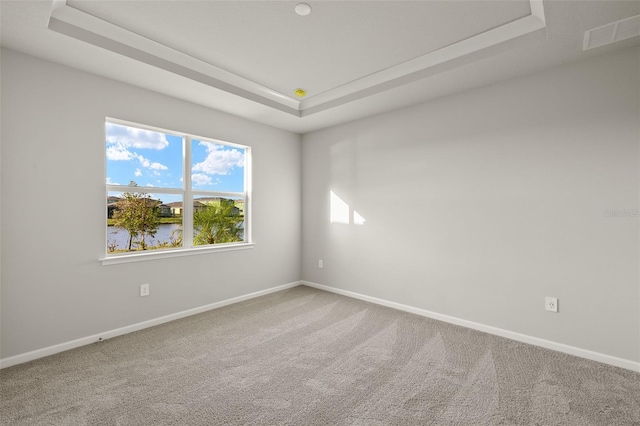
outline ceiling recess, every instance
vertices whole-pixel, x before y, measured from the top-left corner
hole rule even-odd
[[[542,0],[529,0],[530,14],[461,40],[413,58],[362,76],[353,80],[318,93],[310,93],[303,99],[256,82],[222,67],[217,66],[188,53],[171,47],[73,6],[73,1],[54,0],[48,23],[48,29],[127,57],[187,79],[298,117],[303,117],[327,110],[453,69],[521,46],[533,39],[546,39],[546,24]],[[298,3],[303,12],[310,12],[310,6],[305,3]]]
[[[594,28],[585,32],[583,46],[583,50],[587,50],[620,41],[640,35],[640,15],[635,16]]]

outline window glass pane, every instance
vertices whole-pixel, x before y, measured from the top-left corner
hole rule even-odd
[[[231,198],[195,196],[194,201],[193,225],[194,231],[194,246],[237,242],[241,242],[245,240],[244,223],[245,202],[244,198]]]
[[[207,190],[223,192],[244,192],[245,185],[244,181],[245,163],[245,149],[196,139],[192,139],[192,188],[195,190]]]
[[[105,127],[106,133],[106,183],[113,185],[127,185],[131,182],[135,182],[138,186],[176,188],[182,188],[182,138],[177,136],[107,122]]]
[[[136,191],[132,187],[132,191],[122,192],[109,192],[107,198],[107,253],[111,254],[135,251],[164,249],[182,247],[182,196],[177,194],[148,194]]]
[[[126,125],[106,121],[105,126],[106,141],[105,145],[107,197],[106,250],[108,256],[132,252],[172,249],[189,249],[196,246],[247,242],[250,226],[247,222],[249,215],[245,215],[247,162],[250,148],[215,140],[189,136],[180,132],[159,130],[143,125]],[[183,206],[186,199],[193,200],[193,205]],[[190,178],[191,186],[184,186],[184,180]],[[191,217],[184,217],[187,209]],[[188,235],[188,240],[182,240],[184,235]],[[187,224],[191,229],[182,229]]]

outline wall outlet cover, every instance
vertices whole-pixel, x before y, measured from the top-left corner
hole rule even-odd
[[[141,284],[140,287],[140,297],[147,296],[151,293],[150,292],[149,284]]]

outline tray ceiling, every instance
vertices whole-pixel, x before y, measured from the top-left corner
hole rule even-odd
[[[67,5],[254,82],[270,88],[294,99],[294,88],[303,87],[312,96],[386,69],[530,15],[531,11],[528,0],[493,2],[462,1],[450,3],[438,2],[348,2],[339,6],[331,2],[314,2],[310,16],[299,16],[294,11],[295,2],[272,2],[124,2],[112,3],[69,0]]]
[[[54,2],[48,25],[49,29],[296,116],[305,116],[356,100],[459,65],[513,47],[513,43],[527,36],[544,33],[545,24],[542,2],[537,0],[479,1],[377,1],[310,1],[312,14],[301,17],[293,11],[298,2],[282,1],[118,1],[87,1],[69,0]],[[296,98],[294,91],[302,87],[308,94],[302,99]]]
[[[404,1],[400,0],[362,1],[305,0],[312,8],[311,14],[301,17],[294,12],[297,1],[90,0],[30,0],[18,1],[0,0],[0,41],[3,47],[279,128],[304,133],[488,85],[563,64],[640,45],[638,32],[629,32],[626,22],[635,23],[640,12],[640,1],[488,0]],[[599,43],[592,31],[613,27],[608,43]],[[300,86],[308,92],[305,98],[296,98],[292,92]],[[587,39],[590,48],[583,50]]]

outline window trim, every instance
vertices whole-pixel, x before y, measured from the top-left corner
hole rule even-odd
[[[113,254],[109,254],[107,249],[108,229],[105,216],[105,227],[104,256],[98,259],[102,265],[108,265],[203,254],[208,253],[252,249],[255,245],[252,239],[252,169],[251,147],[218,139],[196,135],[185,132],[180,132],[109,117],[104,117],[105,130],[104,139],[106,144],[106,123],[141,129],[165,134],[182,138],[182,188],[154,187],[136,186],[134,192],[164,194],[177,194],[182,196],[183,210],[182,214],[183,242],[182,247],[145,251],[137,251]],[[200,141],[238,148],[244,150],[244,192],[234,192],[203,190],[199,190],[192,187],[192,164],[193,160],[191,154],[192,143],[194,139]],[[194,196],[215,196],[223,198],[244,198],[244,241],[209,245],[193,245],[193,202]],[[127,185],[117,185],[107,184],[105,179],[106,196],[111,192],[122,192],[133,188]],[[104,177],[107,173],[105,157],[105,164]],[[104,211],[108,210],[105,205]]]
[[[153,260],[205,254],[216,252],[223,252],[253,249],[256,244],[252,242],[244,242],[240,243],[230,243],[202,246],[198,246],[190,248],[180,248],[151,251],[134,252],[110,255],[107,257],[103,257],[98,259],[103,266],[110,265],[136,262]]]

